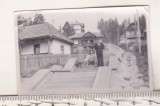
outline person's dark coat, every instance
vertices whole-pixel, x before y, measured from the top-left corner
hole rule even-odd
[[[103,43],[99,43],[101,44],[99,46],[97,42],[95,45],[96,54],[98,55],[100,55],[98,54],[103,55],[103,51],[104,47]]]
[[[103,51],[104,47],[103,43],[98,44],[97,42],[95,45],[96,54],[97,56],[98,64],[96,65],[101,66],[103,66],[104,65],[103,60]]]

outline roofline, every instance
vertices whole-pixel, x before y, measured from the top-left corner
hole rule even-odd
[[[39,38],[37,39],[45,38],[49,38],[51,36],[47,35],[44,35],[46,36],[34,37],[30,38],[20,39],[20,41],[29,40],[33,40]]]
[[[81,39],[85,37],[76,37],[74,38],[69,38],[72,39],[76,39],[81,38]],[[99,36],[97,37],[96,35],[96,38],[102,38],[104,36]]]
[[[85,35],[89,33],[95,36],[96,38],[97,36],[89,31],[85,33],[82,37],[83,38],[85,38]]]
[[[31,40],[39,39],[46,38],[52,38],[50,39],[54,38],[58,40],[64,41],[68,43],[73,44],[73,42],[65,40],[66,39],[59,38],[54,36],[46,35],[47,36],[36,37],[23,39],[20,39],[20,41]]]
[[[65,40],[66,39],[59,38],[54,36],[50,37],[53,39],[54,38],[58,40],[65,41],[67,43],[73,44],[73,42]]]
[[[101,38],[105,36],[101,35],[103,36],[95,36],[97,35],[92,32],[88,31],[85,33],[80,37],[74,37],[69,39],[74,39],[83,38],[85,37],[82,37],[88,33],[94,34],[93,35],[97,38]],[[73,34],[73,36],[74,36],[74,35]],[[72,36],[71,35],[71,37],[72,37]]]

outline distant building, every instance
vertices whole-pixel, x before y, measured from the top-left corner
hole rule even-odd
[[[28,20],[23,17],[24,16],[19,15],[17,18],[17,25],[21,25],[27,21]]]
[[[102,35],[98,33],[86,32],[87,33],[82,32],[84,33],[78,33],[74,35],[73,35],[70,37],[69,37],[72,41],[73,39],[74,44],[74,48],[75,48],[79,45],[77,44],[81,44],[84,48],[86,51],[93,50],[94,48],[95,43],[100,39],[103,39],[103,35]]]
[[[142,49],[143,47],[142,52],[146,52],[147,51],[146,47],[147,49],[146,45],[147,47],[147,33],[145,29],[144,30],[140,29],[140,39],[139,38],[138,39],[139,35],[137,35],[137,33],[138,27],[136,22],[129,24],[126,29],[126,33],[120,37],[120,44],[125,44],[127,48],[132,49],[133,51],[133,47],[137,47],[135,48],[139,47],[139,42],[141,46]]]
[[[85,33],[84,32],[84,24],[77,22],[79,21],[74,22],[76,23],[70,24],[67,20],[62,29],[63,30],[63,34],[67,37],[69,37],[75,34]]]
[[[63,34],[67,37],[69,37],[75,33],[73,28],[68,21],[64,24],[64,25],[62,29],[63,30]]]
[[[75,32],[75,34],[85,33],[83,32],[85,32],[84,27],[85,27],[83,23],[79,23],[77,20],[75,23],[71,24],[71,25],[73,28]]]
[[[135,42],[137,38],[137,23],[132,23],[127,27],[126,32],[126,37],[128,41],[129,39],[129,42]]]
[[[71,47],[72,41],[70,40],[62,34],[50,24],[46,22],[45,23],[33,25],[27,26],[25,26],[20,29],[18,33],[19,39],[20,53],[21,55],[38,54],[50,53],[55,54],[70,54],[71,52]]]
[[[132,23],[127,26],[125,34],[120,37],[120,43],[127,43],[125,42],[129,43],[132,42],[136,42],[137,38],[137,23]]]

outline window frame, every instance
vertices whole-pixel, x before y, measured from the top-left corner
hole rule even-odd
[[[34,50],[34,54],[40,54],[40,44],[34,44],[33,48]]]

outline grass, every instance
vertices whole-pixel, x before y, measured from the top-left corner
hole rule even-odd
[[[139,71],[140,74],[142,74],[142,78],[141,79],[145,82],[143,83],[147,83],[145,84],[149,83],[149,76],[148,63],[148,59],[146,55],[144,55],[144,56],[138,53],[134,53],[137,59],[137,64]]]

